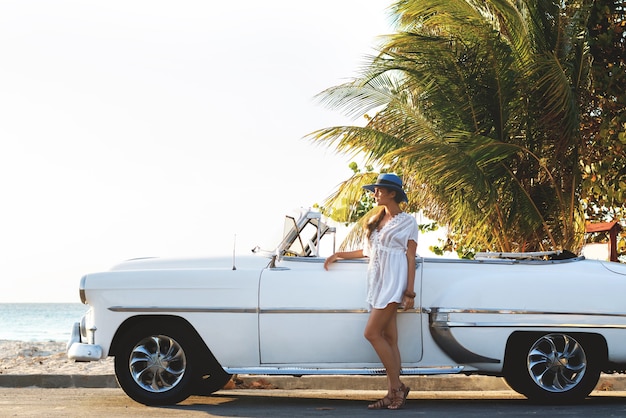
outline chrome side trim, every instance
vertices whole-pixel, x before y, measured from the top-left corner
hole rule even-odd
[[[559,328],[589,328],[612,329],[626,329],[626,314],[622,313],[613,314],[611,313],[591,313],[555,312],[522,310],[482,309],[432,308],[430,312],[430,322],[432,327],[487,327],[504,328],[508,327],[523,328],[534,328],[538,327]],[[559,322],[550,322],[546,321],[540,322],[502,321],[453,321],[449,320],[449,314],[479,314],[502,315],[529,315],[550,316],[571,316],[604,318],[624,318],[625,322],[621,324],[609,324],[601,322],[591,323]]]
[[[359,314],[370,313],[367,309],[362,308],[352,309],[316,309],[312,308],[304,309],[294,309],[290,308],[278,309],[233,308],[204,308],[206,307],[149,306],[144,307],[140,306],[112,306],[107,309],[114,312],[133,312],[156,313],[241,313],[272,314]],[[411,310],[407,311],[399,310],[399,313],[420,313],[416,310]]]
[[[298,309],[283,308],[279,309],[264,309],[260,310],[261,314],[322,314],[338,314],[336,313],[355,314],[368,313],[368,309],[302,309]]]
[[[595,324],[573,323],[530,323],[508,322],[458,322],[450,321],[445,323],[445,325],[441,325],[442,323],[433,324],[433,327],[441,327],[443,326],[452,328],[457,327],[473,327],[510,328],[572,328],[595,329],[626,329],[626,324]]]
[[[386,375],[385,368],[351,368],[347,369],[337,368],[314,368],[292,367],[250,367],[246,368],[226,367],[223,369],[230,374],[250,374],[257,375],[261,374],[268,375],[365,375]],[[464,366],[451,366],[449,367],[428,367],[424,368],[406,367],[401,369],[401,375],[427,375],[456,374],[460,373],[464,370]]]
[[[515,309],[477,309],[455,308],[449,308],[433,307],[430,311],[442,313],[462,313],[495,314],[536,315],[567,315],[590,316],[626,317],[626,312],[624,313],[576,312],[543,311]]]
[[[151,306],[112,306],[107,309],[114,312],[134,312],[157,313],[169,313],[173,312],[178,313],[256,313],[260,312],[255,308],[215,308],[193,307],[183,307]]]

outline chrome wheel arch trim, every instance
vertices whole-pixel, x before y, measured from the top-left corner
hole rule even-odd
[[[451,359],[460,364],[485,363],[501,363],[501,360],[483,356],[467,349],[453,336],[449,327],[442,326],[440,327],[430,327],[430,331],[433,338],[436,343]]]

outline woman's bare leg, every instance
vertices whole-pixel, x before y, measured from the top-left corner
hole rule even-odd
[[[364,335],[373,347],[386,370],[388,382],[388,394],[391,395],[393,390],[401,387],[400,376],[401,360],[398,345],[397,320],[396,322],[398,303],[391,303],[383,309],[372,309],[365,330]]]
[[[397,366],[397,371],[395,375],[398,379],[388,379],[389,391],[398,388],[400,383],[401,359],[398,343],[397,315],[397,306],[396,308],[396,314],[393,315],[387,327],[384,331],[384,336],[391,348],[394,359],[393,360],[393,364]]]

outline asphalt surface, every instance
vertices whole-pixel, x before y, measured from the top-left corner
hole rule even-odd
[[[297,417],[360,418],[372,416],[447,418],[453,417],[474,418],[496,417],[519,418],[537,417],[566,418],[601,418],[626,416],[626,392],[604,392],[594,391],[584,402],[561,405],[549,405],[531,402],[512,391],[457,391],[453,392],[431,391],[411,391],[404,409],[397,411],[382,410],[370,412],[365,406],[383,395],[385,391],[333,390],[221,390],[210,396],[193,396],[178,404],[160,407],[146,406],[133,401],[121,389],[103,388],[65,388],[53,389],[31,388],[0,388],[0,417],[47,417],[82,418],[89,416],[113,418],[200,417],[292,418]]]

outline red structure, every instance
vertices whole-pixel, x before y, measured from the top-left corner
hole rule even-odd
[[[621,225],[616,221],[611,222],[599,223],[587,223],[585,227],[585,233],[590,233],[609,232],[609,261],[617,261],[617,236],[621,229]]]

